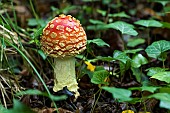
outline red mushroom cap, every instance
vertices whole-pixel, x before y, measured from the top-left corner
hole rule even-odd
[[[58,57],[73,56],[77,54],[78,54],[86,49],[86,43],[87,39],[86,38],[86,34],[83,28],[80,23],[80,21],[75,19],[75,18],[70,15],[66,15],[62,14],[58,16],[60,17],[56,17],[48,23],[46,27],[43,29],[43,33],[40,41],[42,46],[42,50],[47,54],[54,57]]]

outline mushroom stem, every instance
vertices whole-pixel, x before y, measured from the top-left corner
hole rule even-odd
[[[55,65],[54,69],[55,67],[54,72],[54,84],[53,91],[56,92],[63,89],[63,87],[67,86],[68,90],[74,92],[75,92],[75,97],[76,99],[79,95],[78,88],[78,84],[76,79],[75,70],[75,58],[73,57],[67,57],[63,58],[57,57],[59,58],[54,58],[54,67]]]

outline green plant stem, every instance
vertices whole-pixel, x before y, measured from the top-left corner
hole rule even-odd
[[[100,87],[99,92],[99,94],[95,102],[91,111],[90,112],[90,113],[94,113],[93,112],[97,104],[101,94],[102,89]]]
[[[142,98],[141,99],[142,101],[140,102],[143,102],[144,108],[144,112],[146,113],[147,112],[146,107],[146,105],[144,101],[146,100],[143,98],[143,93],[141,91]]]
[[[39,18],[35,11],[32,1],[33,0],[29,0],[31,8],[33,12],[34,17],[35,17],[37,22],[39,26],[38,27],[40,26],[39,21],[38,23]]]
[[[150,30],[147,26],[146,33],[147,31],[147,43],[149,46],[151,42],[150,41],[150,35],[149,34]]]
[[[42,83],[50,98],[52,97],[50,92],[44,81],[41,76],[35,68],[34,66],[26,56],[19,48],[12,44],[7,40],[4,41],[7,43],[17,50],[25,59],[33,69],[34,71],[37,75],[39,79]],[[58,108],[57,110],[57,105],[55,103],[53,99],[51,99],[53,103],[55,108],[56,108],[57,112],[58,113],[59,113]]]
[[[165,68],[165,61],[162,61],[163,65],[164,70]]]
[[[11,0],[12,9],[14,18],[15,24],[16,26],[17,24],[17,19],[16,14],[13,3],[13,0]]]

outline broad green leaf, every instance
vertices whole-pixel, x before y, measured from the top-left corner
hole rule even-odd
[[[105,24],[101,25],[103,24],[99,24],[95,25],[91,25],[87,26],[87,30],[94,30],[95,31],[100,30],[104,30],[108,29],[108,25],[103,25]]]
[[[147,91],[153,93],[159,88],[161,87],[148,86],[143,86],[141,87],[132,87],[128,89],[133,90]]]
[[[95,84],[108,84],[106,81],[107,78],[109,74],[109,72],[105,70],[101,70],[99,71],[95,71],[93,74],[93,78],[92,76],[91,82]]]
[[[170,94],[170,87],[166,86],[168,87],[163,87],[159,88],[159,92],[162,93],[166,93]]]
[[[141,54],[137,54],[132,58],[131,62],[131,66],[135,68],[139,68],[140,66],[148,63],[148,60]]]
[[[102,4],[103,4],[107,5],[111,3],[112,0],[102,0]]]
[[[105,23],[99,20],[90,19],[89,22],[93,24],[105,24]]]
[[[170,2],[169,0],[148,0],[151,2],[157,2],[163,5],[164,8],[166,4]]]
[[[108,24],[106,27],[111,28],[118,30],[123,34],[126,34],[134,36],[138,35],[137,31],[133,29],[134,27],[134,26],[125,22],[121,21],[116,21],[116,22]]]
[[[153,20],[138,20],[140,21],[136,21],[135,24],[140,25],[146,27],[162,27],[162,25],[159,21]]]
[[[130,16],[128,15],[123,11],[115,14],[108,14],[109,17],[119,17],[130,18]]]
[[[137,68],[133,68],[133,66],[131,69],[133,73],[133,74],[138,82],[141,82],[141,78],[143,77],[141,77],[143,73]]]
[[[6,111],[5,113],[36,113],[33,111],[28,107],[22,103],[15,99],[13,100],[14,104],[13,102],[14,105],[13,108]]]
[[[55,101],[56,101],[64,100],[68,97],[64,95],[58,96],[53,95],[49,96],[46,92],[42,92],[38,90],[30,89],[28,90],[19,92],[15,95],[37,95],[49,97],[51,99]]]
[[[167,83],[170,83],[170,71],[165,71],[167,72],[161,72],[154,74],[151,78],[157,79],[158,80],[163,81]]]
[[[132,93],[130,90],[125,89],[121,88],[109,87],[106,86],[101,88],[111,93],[113,97],[114,98],[118,99],[119,102],[130,101],[133,99],[131,98],[130,97]]]
[[[109,8],[110,7],[114,9],[117,9],[121,7],[122,5],[123,7],[123,3],[121,2],[119,2],[115,4],[109,4]],[[104,1],[106,0],[101,0]]]
[[[81,0],[84,2],[92,2],[99,1],[101,0]]]
[[[109,56],[107,57],[100,56],[96,56],[96,58],[87,60],[90,62],[105,61],[107,62],[114,61],[114,58]]]
[[[139,52],[143,50],[142,48],[138,48],[138,49],[124,50],[124,53],[129,54],[129,53],[133,54],[137,54],[135,53]]]
[[[130,60],[129,60],[127,60],[126,63],[120,62],[119,63],[121,75],[123,75],[129,68],[130,70],[131,62]]]
[[[170,94],[166,93],[158,93],[154,94],[148,97],[151,98],[155,98],[159,100],[160,100],[160,102],[159,106],[163,108],[169,109],[170,111]]]
[[[109,56],[107,57],[97,56],[96,58],[99,60],[104,61],[111,62],[109,61],[114,61],[114,58],[113,58]]]
[[[166,72],[164,71],[169,70],[164,68],[158,67],[152,67],[145,70],[148,71],[147,74],[148,76],[152,76],[157,73],[162,72]]]
[[[0,113],[8,113],[8,109],[4,108],[3,105],[0,104]]]
[[[124,63],[125,65],[127,61],[130,60],[132,60],[126,55],[127,54],[123,52],[118,50],[115,50],[113,54],[113,58],[116,60],[118,60]]]
[[[164,9],[165,13],[169,13],[170,11],[170,6],[165,6]]]
[[[97,12],[103,16],[106,16],[107,12],[104,10],[97,9]]]
[[[166,22],[161,22],[163,26],[161,27],[166,28],[170,29],[170,23]]]
[[[77,7],[79,6],[73,5],[68,5],[68,6],[62,9],[60,8],[61,9],[60,13],[67,14],[71,11],[79,8]]]
[[[163,108],[165,108],[170,110],[170,101],[168,100],[161,100],[159,106]]]
[[[46,22],[44,20],[40,19],[41,20],[37,20],[34,18],[32,18],[28,20],[28,25],[31,26],[35,26],[40,25],[42,27],[46,25]]]
[[[163,52],[170,50],[170,42],[165,40],[161,40],[159,41],[154,42],[149,46],[145,49],[145,50],[148,56],[154,58],[161,58],[161,60],[165,60],[166,59],[160,57],[163,56]]]
[[[128,40],[127,46],[130,47],[134,47],[139,45],[145,43],[145,39],[141,38],[136,38]]]
[[[30,18],[32,19],[28,19],[28,25],[31,26],[37,26],[38,24],[36,19],[34,18]]]
[[[99,46],[106,46],[110,47],[110,45],[105,42],[101,39],[98,38],[96,39],[86,41],[89,43],[87,44],[93,43]]]

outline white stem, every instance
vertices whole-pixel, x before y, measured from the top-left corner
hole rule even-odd
[[[75,92],[75,97],[77,98],[79,95],[78,88],[78,84],[76,79],[75,70],[75,58],[73,57],[67,57],[65,58],[54,58],[54,84],[53,91],[56,92],[63,89],[63,87],[67,86],[68,90],[73,91],[71,92]]]

